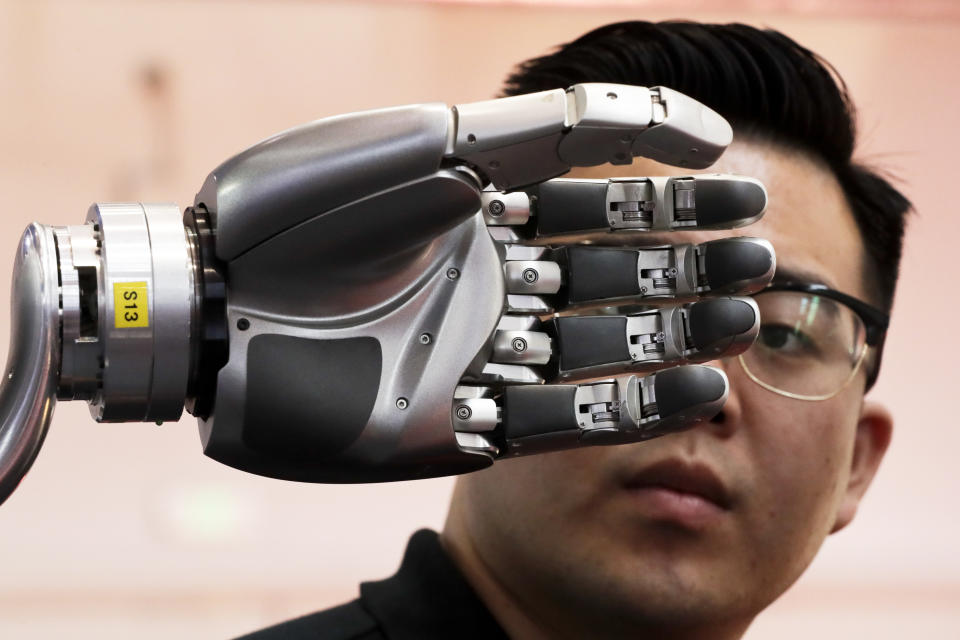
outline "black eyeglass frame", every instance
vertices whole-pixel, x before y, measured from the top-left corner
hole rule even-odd
[[[884,342],[890,319],[889,314],[874,306],[859,299],[819,283],[792,281],[778,282],[774,281],[754,295],[760,295],[766,292],[777,291],[793,291],[811,294],[837,301],[851,309],[864,322],[865,332],[865,343],[876,351],[876,358],[873,364],[872,371],[868,371],[866,390],[871,389],[878,375]]]

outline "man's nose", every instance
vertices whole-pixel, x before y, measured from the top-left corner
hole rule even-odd
[[[712,418],[709,423],[712,432],[721,437],[729,437],[734,433],[742,418],[742,404],[740,396],[743,385],[742,376],[738,375],[741,369],[735,358],[725,358],[727,359],[709,361],[704,364],[722,369],[728,377],[728,397],[721,411]]]

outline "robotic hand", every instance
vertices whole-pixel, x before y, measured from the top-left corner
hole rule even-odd
[[[608,180],[550,180],[576,166],[629,163],[634,155],[698,169],[711,165],[732,139],[731,127],[715,113],[672,89],[584,83],[570,88],[458,106],[416,105],[333,117],[290,130],[245,150],[212,172],[185,214],[167,204],[95,204],[81,226],[30,225],[22,238],[14,276],[12,348],[0,400],[0,502],[11,493],[41,446],[56,400],[86,400],[96,421],[176,421],[185,408],[199,419],[204,453],[235,468],[272,477],[315,482],[360,482],[410,479],[473,471],[504,457],[587,445],[633,442],[689,427],[719,411],[728,392],[722,371],[696,364],[740,352],[752,343],[760,322],[752,299],[726,296],[753,292],[771,280],[776,260],[769,242],[748,238],[637,248],[577,244],[589,234],[605,233],[606,244],[623,245],[647,231],[738,227],[760,218],[767,202],[763,186],[751,178],[714,175]]]

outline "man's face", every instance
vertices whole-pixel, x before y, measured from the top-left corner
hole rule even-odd
[[[784,591],[804,570],[827,535],[848,523],[889,439],[889,419],[881,409],[863,404],[864,372],[835,397],[817,403],[791,399],[761,388],[747,377],[736,360],[719,362],[730,379],[730,396],[720,417],[692,430],[633,445],[588,448],[497,462],[492,468],[459,479],[445,535],[451,545],[470,544],[502,587],[533,611],[560,602],[570,615],[595,616],[598,629],[635,628],[635,624],[714,624],[713,630],[744,628],[752,617]],[[698,243],[732,234],[765,237],[775,246],[779,268],[798,273],[859,298],[868,299],[863,280],[863,247],[853,218],[834,175],[804,155],[775,145],[738,141],[709,171],[755,176],[768,188],[769,208],[761,222],[732,232],[692,232],[670,236],[670,241]],[[695,496],[654,494],[630,486],[640,472],[660,463],[707,468],[721,481],[728,499],[722,508],[704,508]],[[680,175],[692,173],[643,159],[627,167],[598,167],[573,174],[579,177]]]

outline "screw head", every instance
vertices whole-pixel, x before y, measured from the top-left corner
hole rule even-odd
[[[425,333],[420,334],[419,338],[419,342],[424,345],[428,345],[432,342],[432,338],[431,334],[425,332]]]
[[[500,200],[494,200],[489,203],[488,210],[491,216],[498,217],[502,216],[505,211],[505,205]]]
[[[409,401],[404,397],[401,397],[396,400],[396,405],[398,409],[403,410],[407,409],[409,405]]]
[[[646,286],[641,286],[640,288],[640,292],[641,294],[645,294],[647,291],[648,290]]]
[[[526,268],[522,273],[522,278],[526,283],[531,284],[536,282],[539,278],[539,273],[535,269],[531,268]]]
[[[527,348],[527,342],[522,338],[517,337],[513,339],[511,345],[514,351],[518,352],[524,352]]]
[[[453,268],[449,268],[446,272],[446,277],[451,280],[455,280],[459,277],[460,273],[459,269]]]
[[[464,405],[457,406],[456,413],[458,419],[464,420],[468,420],[472,415],[472,410],[468,406]]]

